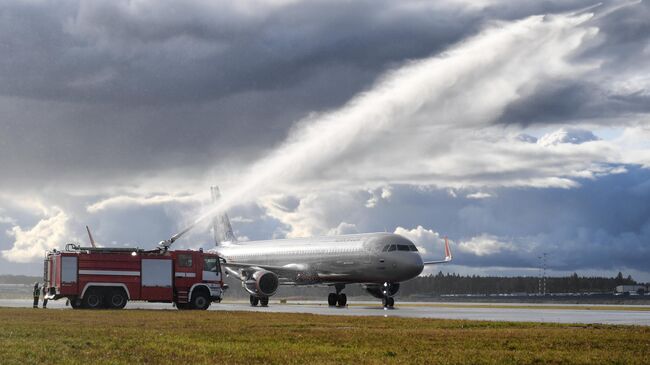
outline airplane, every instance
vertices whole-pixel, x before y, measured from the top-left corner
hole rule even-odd
[[[225,212],[213,218],[213,227],[216,247],[208,251],[215,252],[224,260],[222,264],[225,271],[241,281],[243,289],[250,294],[250,305],[268,306],[269,297],[274,295],[280,285],[325,285],[333,287],[334,291],[328,295],[328,306],[346,307],[347,295],[342,292],[347,284],[361,284],[368,293],[381,300],[384,308],[393,308],[400,283],[416,277],[422,272],[425,265],[441,264],[451,262],[452,256],[447,238],[445,236],[445,259],[436,261],[423,261],[414,243],[401,235],[389,233],[368,233],[306,238],[282,239],[258,241],[237,242],[228,217]],[[218,188],[213,186],[211,190],[213,202],[217,202],[220,196]]]

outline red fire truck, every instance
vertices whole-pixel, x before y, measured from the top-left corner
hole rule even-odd
[[[83,308],[94,309],[105,308],[122,309],[129,300],[169,303],[174,303],[178,309],[207,309],[212,302],[220,302],[225,288],[223,283],[219,256],[215,254],[191,250],[181,250],[173,251],[162,248],[148,251],[136,248],[115,248],[81,247],[75,244],[68,244],[63,251],[54,250],[47,253],[44,265],[44,279],[47,290],[46,299],[54,299],[67,298],[74,309]]]

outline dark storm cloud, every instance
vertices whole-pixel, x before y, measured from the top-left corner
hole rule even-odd
[[[2,40],[6,57],[2,68],[2,93],[6,95],[46,99],[135,104],[161,104],[208,100],[251,90],[282,89],[306,79],[315,73],[339,72],[344,69],[369,70],[375,75],[392,63],[426,56],[476,30],[478,23],[475,15],[442,6],[422,12],[407,10],[390,3],[381,4],[365,2],[342,5],[334,2],[315,2],[240,11],[232,4],[146,2],[132,3],[111,1],[103,2],[24,4],[10,3],[4,6],[5,19]],[[361,83],[370,81],[364,73],[360,72]],[[22,34],[18,42],[14,34]],[[391,9],[401,10],[390,14]],[[338,89],[345,94],[352,92]]]
[[[1,5],[0,42],[3,56],[0,60],[1,127],[0,164],[8,174],[0,185],[41,187],[54,182],[83,184],[100,179],[134,179],[143,174],[169,169],[200,171],[216,162],[231,159],[243,162],[259,157],[260,153],[284,139],[290,126],[308,113],[338,106],[369,85],[384,69],[408,59],[426,56],[474,31],[479,24],[473,14],[443,6],[423,12],[407,10],[391,13],[392,4],[357,3],[344,6],[328,2],[265,7],[244,11],[231,4],[143,2],[6,2]]]
[[[455,257],[459,264],[470,266],[537,267],[540,253],[547,252],[552,259],[548,263],[553,270],[582,270],[592,268],[616,270],[624,266],[646,272],[650,254],[650,170],[628,165],[627,172],[598,178],[581,180],[581,187],[574,189],[495,189],[490,191],[491,197],[479,200],[466,198],[468,192],[459,190],[456,198],[442,190],[422,190],[409,187],[395,187],[390,201],[374,210],[368,210],[361,221],[357,225],[361,231],[380,231],[387,227],[401,226],[410,229],[418,225],[429,228],[448,236],[458,244],[486,234],[513,247],[483,256],[456,248]],[[340,219],[354,221],[344,214]]]
[[[509,105],[500,119],[505,123],[514,123],[525,125],[536,123],[542,124],[561,123],[571,120],[575,121],[582,120],[598,121],[633,114],[650,113],[650,95],[645,95],[638,91],[628,94],[612,94],[597,84],[578,81],[569,81],[557,80],[552,83],[539,86],[530,96]]]
[[[292,124],[309,113],[338,107],[373,83],[386,70],[410,60],[436,54],[496,20],[518,19],[533,14],[574,10],[592,4],[585,1],[559,2],[496,3],[485,8],[458,3],[384,2],[368,1],[345,3],[326,1],[279,5],[240,3],[115,1],[11,2],[0,4],[0,81],[2,137],[0,161],[11,181],[55,181],[63,174],[79,180],[93,180],[106,176],[121,178],[172,167],[199,170],[222,159],[249,161],[283,140]],[[603,116],[648,111],[648,94],[612,95],[598,83],[564,81],[541,87],[507,109],[502,121],[520,123],[561,121],[567,118]],[[648,5],[642,4],[595,21],[605,41],[584,57],[605,58],[608,72],[615,73],[637,63],[647,31]]]
[[[624,7],[600,17],[597,14],[591,24],[599,28],[598,42],[574,57],[579,60],[599,62],[596,70],[578,79],[553,80],[537,86],[534,91],[528,93],[521,99],[508,107],[501,119],[505,123],[516,123],[524,125],[535,123],[560,123],[569,120],[582,120],[599,121],[634,114],[650,113],[650,91],[647,84],[635,85],[633,81],[625,82],[628,75],[643,74],[650,72],[648,61],[650,54],[650,3],[646,1],[632,6]],[[603,5],[603,10],[608,10],[607,5]]]

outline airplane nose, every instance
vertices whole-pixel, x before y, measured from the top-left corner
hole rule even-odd
[[[420,255],[416,253],[417,254],[413,254],[414,257],[412,265],[413,273],[414,273],[413,277],[420,275],[424,268],[423,261]]]
[[[400,261],[401,273],[402,278],[400,281],[408,280],[416,277],[422,272],[424,267],[422,259],[419,254],[415,253],[410,253],[403,256]]]

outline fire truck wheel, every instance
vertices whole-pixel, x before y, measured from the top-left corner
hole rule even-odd
[[[204,310],[208,309],[210,305],[210,300],[208,295],[203,292],[198,292],[193,295],[191,303],[193,309]]]
[[[111,291],[107,299],[108,299],[108,307],[112,309],[123,309],[126,305],[128,299],[127,298],[125,294],[123,289],[118,289]]]
[[[87,291],[83,299],[82,304],[84,308],[93,309],[98,309],[103,307],[103,301],[102,294],[99,290],[92,288]]]

